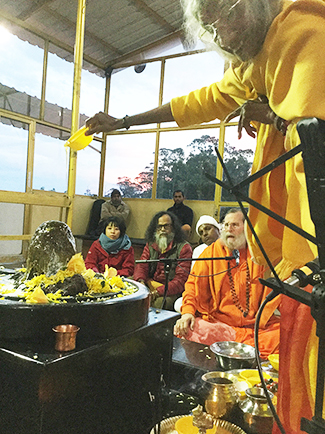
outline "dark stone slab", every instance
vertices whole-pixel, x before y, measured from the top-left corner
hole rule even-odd
[[[168,311],[158,311],[150,309],[148,324],[136,330],[91,346],[77,341],[77,350],[67,353],[57,353],[49,342],[28,344],[22,343],[0,343],[0,382],[1,386],[0,405],[0,432],[4,434],[64,434],[111,434],[148,433],[151,427],[163,417],[162,390],[169,387],[172,349],[172,330],[177,315]]]

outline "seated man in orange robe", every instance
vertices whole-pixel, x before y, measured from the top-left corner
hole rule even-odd
[[[206,248],[199,258],[231,257],[234,250],[239,250],[239,261],[237,265],[235,259],[229,260],[201,260],[196,262],[186,283],[181,311],[182,315],[175,325],[174,333],[181,337],[208,345],[217,341],[233,340],[254,346],[254,326],[256,315],[261,304],[270,290],[262,285],[258,279],[263,276],[264,267],[253,263],[247,245],[244,230],[244,217],[240,209],[230,209],[225,216],[221,238]],[[266,358],[269,354],[278,352],[279,344],[279,318],[273,314],[281,299],[277,298],[266,305],[261,317],[259,331],[259,347],[262,358]]]

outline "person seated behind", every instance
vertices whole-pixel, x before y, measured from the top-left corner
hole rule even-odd
[[[134,251],[129,238],[125,233],[126,231],[126,226],[124,220],[116,216],[112,216],[105,220],[103,226],[103,230],[98,240],[94,241],[89,250],[85,262],[86,268],[94,270],[95,272],[104,273],[105,269],[105,265],[116,269],[118,275],[127,277],[132,276],[134,269]]]
[[[203,244],[198,245],[193,251],[192,258],[198,258],[205,249],[219,238],[220,236],[219,224],[214,218],[208,215],[202,215],[198,221],[196,225],[196,231],[200,238]],[[192,261],[192,268],[194,265],[196,261]]]
[[[247,245],[244,230],[244,217],[240,209],[230,209],[225,216],[221,237],[205,249],[201,256],[207,258],[232,256],[234,250],[239,250],[239,263],[237,264],[235,259],[228,260],[224,259],[218,260],[196,261],[185,287],[181,311],[182,315],[175,325],[174,332],[177,336],[209,345],[217,341],[226,341],[230,340],[244,343],[254,346],[254,326],[258,309],[270,290],[262,285],[257,279],[263,275],[264,267],[253,263]],[[278,306],[280,299],[275,299],[266,305],[261,317],[259,335],[259,344],[261,356],[265,358],[272,353],[278,352],[279,342],[279,319],[274,315],[274,311]]]
[[[183,204],[184,198],[184,193],[180,190],[176,190],[173,194],[174,205],[166,210],[172,213],[177,216],[182,226],[182,230],[183,230],[187,239],[189,239],[191,234],[191,228],[193,220],[193,212],[191,208]]]
[[[196,225],[196,231],[200,238],[202,243],[196,247],[193,251],[192,258],[198,258],[205,249],[211,244],[217,240],[220,236],[219,224],[213,217],[206,215],[201,216]],[[182,297],[178,298],[174,305],[174,311],[181,313]],[[192,269],[196,261],[194,260],[191,264]]]
[[[154,215],[146,231],[146,244],[142,254],[140,260],[158,259],[171,258],[169,259],[184,258],[191,258],[192,253],[192,249],[189,243],[185,240],[184,235],[177,217],[173,214],[167,211],[161,211]],[[166,280],[164,263],[159,261],[150,263],[138,263],[135,268],[134,279],[146,285],[150,289],[151,295],[151,306],[161,308],[165,289]],[[173,306],[176,299],[181,296],[184,289],[184,285],[190,271],[191,261],[183,261],[179,267],[176,261],[172,261],[169,273],[168,286],[166,301],[164,308],[168,310],[173,310]]]
[[[101,208],[101,220],[99,224],[100,226],[102,221],[108,218],[113,216],[117,216],[124,220],[125,225],[130,212],[130,209],[128,205],[122,201],[121,194],[118,189],[113,189],[111,195],[111,199],[103,204]]]

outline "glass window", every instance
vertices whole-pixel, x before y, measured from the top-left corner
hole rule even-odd
[[[52,128],[37,125],[35,137],[34,172],[33,170],[33,188],[49,191],[66,192],[68,183],[69,151],[64,146],[67,136],[60,140],[60,132]]]
[[[0,213],[1,217],[0,222],[0,233],[3,235],[23,235],[24,204],[0,203]],[[22,240],[4,240],[0,242],[0,251],[2,256],[9,255],[16,255],[21,254],[22,248]]]
[[[44,119],[49,122],[69,128],[71,128],[72,91],[73,87],[73,79],[74,67],[73,63],[69,62],[58,56],[49,52],[48,59],[46,90],[45,101],[46,99]]]
[[[106,83],[106,79],[101,77],[88,71],[83,69],[82,72],[81,84],[80,99],[80,110],[79,110],[82,115],[86,115],[86,118],[92,116],[96,113],[104,110],[105,88]]]
[[[39,47],[43,47],[43,40],[36,37],[36,42],[39,46],[33,45],[21,40],[16,36],[10,33],[0,26],[0,60],[1,64],[0,73],[0,108],[38,118],[39,112],[41,92],[44,50]]]
[[[107,137],[106,161],[104,185],[104,195],[108,195],[112,188],[116,188],[120,189],[125,197],[151,198],[155,145],[155,139],[156,135],[153,133],[144,133],[146,134],[122,135],[112,135]]]
[[[166,63],[163,98],[163,103],[167,103],[174,97],[185,95],[192,91],[209,85],[219,80],[223,77],[224,69],[224,60],[214,52],[205,52],[203,53],[195,54],[177,58],[167,59]],[[175,122],[162,124],[162,127],[176,126]]]
[[[202,53],[179,57],[166,60],[164,90],[163,100],[165,104],[173,97],[184,95],[192,91],[208,85],[221,79],[224,73],[224,60],[215,52],[209,52]]]
[[[28,138],[28,125],[4,117],[0,117],[0,171],[1,175],[0,180],[0,190],[25,192],[26,182],[26,170],[27,160]]]
[[[77,152],[77,161],[76,190],[76,194],[87,195],[89,196],[94,195],[98,195],[99,185],[100,165],[100,161],[101,153],[100,155],[101,144],[100,142],[93,140],[89,146],[84,149]]]
[[[241,139],[239,141],[237,126],[227,126],[225,133],[225,142],[224,161],[232,181],[235,185],[242,181],[250,175],[256,144],[256,140],[247,135],[247,133],[243,130]],[[224,189],[222,189],[221,201],[236,201],[235,197]],[[241,191],[245,194],[248,195],[249,186],[247,186]],[[223,182],[228,182],[224,173],[223,178]]]
[[[120,118],[126,115],[131,115],[146,111],[151,109],[157,107],[159,100],[159,94],[160,74],[161,62],[153,62],[147,64],[144,70],[140,73],[136,73],[134,67],[125,68],[112,74],[109,107],[109,112],[112,116]],[[130,129],[148,128],[146,126],[137,126]]]
[[[218,144],[219,134],[219,128],[214,129],[167,132],[160,133],[160,145],[158,171],[157,198],[164,199],[171,198],[174,190],[179,189],[184,191],[186,198],[192,200],[214,200],[215,184],[206,178],[205,173],[215,176],[217,158],[213,147]]]

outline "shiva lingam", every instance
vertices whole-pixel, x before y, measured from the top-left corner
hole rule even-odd
[[[214,421],[213,416],[203,411],[203,407],[199,404],[197,407],[192,410],[193,418],[193,426],[197,427],[199,430],[199,434],[206,434],[206,430],[208,429],[212,429],[214,425]]]

